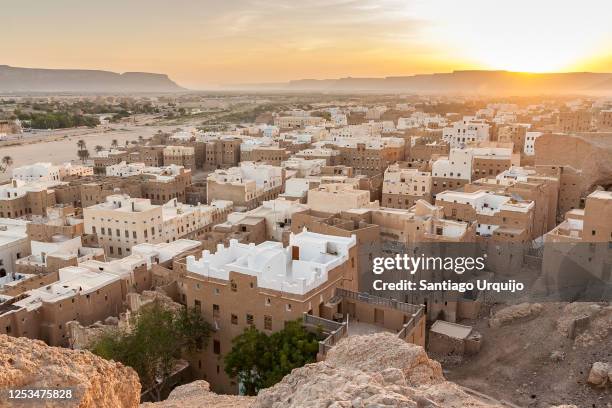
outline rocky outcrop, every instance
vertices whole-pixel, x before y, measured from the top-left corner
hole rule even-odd
[[[607,341],[611,331],[612,325],[612,306],[608,305],[589,303],[576,302],[567,304],[563,309],[556,323],[556,328],[559,333],[564,336],[573,339],[575,347],[587,348],[592,347]]]
[[[587,380],[589,384],[593,385],[597,387],[604,387],[608,384],[612,384],[612,367],[610,364],[602,362],[595,362],[592,366]]]
[[[326,360],[295,369],[280,382],[272,387],[261,391],[257,397],[221,396],[211,393],[206,382],[200,381],[177,388],[165,402],[143,404],[141,408],[187,408],[196,407],[219,408],[231,407],[242,408],[338,408],[345,407],[358,408],[362,407],[393,408],[443,407],[448,408],[470,407],[475,408],[498,408],[503,406],[490,398],[467,391],[461,387],[444,379],[440,364],[428,358],[422,347],[407,343],[388,333],[379,333],[374,335],[352,336],[344,339],[328,352]]]
[[[422,347],[407,343],[388,333],[380,333],[374,335],[350,337],[342,341],[328,353],[326,361],[308,365],[294,370],[279,383],[272,387],[261,391],[253,404],[254,408],[348,407],[401,407],[412,408],[429,406],[434,407],[496,407],[501,406],[490,400],[485,401],[469,394],[457,385],[444,379],[439,363],[428,358]]]
[[[509,324],[515,321],[534,317],[540,314],[543,308],[541,304],[535,303],[534,304],[528,303],[523,303],[515,305],[509,306],[498,311],[489,319],[489,326],[494,328]]]
[[[45,407],[114,408],[138,407],[141,387],[135,371],[118,363],[105,360],[86,351],[78,351],[62,348],[50,347],[40,341],[0,335],[0,390],[30,388],[72,388],[75,397],[70,400],[48,400]],[[2,402],[4,397],[0,397],[0,406],[4,406]]]
[[[147,403],[141,404],[141,408],[189,408],[193,407],[228,408],[248,408],[253,404],[255,397],[247,397],[228,395],[222,395],[216,394],[210,391],[210,385],[206,381],[200,380],[176,388],[172,391],[167,399],[158,403]]]

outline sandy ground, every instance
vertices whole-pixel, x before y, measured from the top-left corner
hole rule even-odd
[[[475,325],[476,330],[483,334],[483,344],[479,354],[460,361],[441,358],[447,379],[497,398],[506,400],[522,407],[547,407],[560,404],[574,404],[580,407],[606,408],[612,400],[612,390],[600,390],[592,388],[586,381],[592,363],[598,361],[609,361],[612,351],[612,343],[608,338],[591,347],[573,347],[573,341],[558,332],[555,323],[562,313],[564,303],[543,303],[545,309],[538,317],[524,321],[518,321],[506,326],[498,328],[489,328],[486,319],[462,323]],[[554,361],[549,357],[553,351],[563,352],[566,356],[563,361]],[[432,357],[440,360],[440,355]]]
[[[43,140],[34,142],[24,138],[21,145],[4,146],[0,145],[0,157],[7,155],[11,156],[14,162],[13,167],[21,166],[38,162],[45,162],[60,163],[78,160],[77,155],[77,141],[81,139],[85,141],[91,155],[95,154],[94,148],[97,144],[109,148],[113,139],[117,139],[119,146],[123,146],[126,141],[137,140],[140,135],[147,139],[160,130],[168,132],[174,130],[177,126],[166,126],[114,125],[110,127],[100,127],[93,129],[85,128],[38,132],[35,138]],[[4,173],[0,173],[0,182],[10,179],[11,169]]]

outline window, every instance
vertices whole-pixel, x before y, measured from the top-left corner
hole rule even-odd
[[[133,239],[136,239],[137,238],[137,234],[136,231],[133,231],[132,234]]]
[[[101,227],[101,235],[105,235],[105,228],[103,227]]]
[[[114,254],[114,248],[111,246],[109,246],[109,250],[110,254]]]
[[[196,299],[195,301],[194,299],[194,305],[195,309],[199,312],[201,312],[201,301]]]
[[[221,354],[221,350],[220,341],[218,340],[214,340],[213,343],[213,350],[214,354]]]
[[[219,317],[220,313],[220,309],[219,305],[215,304],[213,304],[213,317]]]
[[[292,310],[292,306],[291,304],[287,304],[286,307],[286,311],[291,312]]]
[[[116,236],[119,237],[120,237],[120,230],[118,229],[116,229]]]
[[[266,315],[264,317],[264,329],[267,330],[272,330],[272,316]]]
[[[94,226],[92,226],[92,233],[95,234],[96,234],[96,227]]]
[[[231,282],[231,289],[233,292],[237,292],[237,285],[235,281],[233,279]]]
[[[254,323],[254,316],[251,314],[246,314],[246,323],[249,325],[253,325]]]
[[[231,314],[231,324],[236,325],[238,324],[238,316],[234,314]]]

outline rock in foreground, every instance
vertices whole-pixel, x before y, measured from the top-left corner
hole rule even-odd
[[[49,400],[36,406],[54,407],[105,408],[124,408],[135,407],[139,405],[141,387],[136,372],[130,368],[114,362],[105,360],[86,351],[77,351],[63,348],[51,347],[40,341],[0,335],[0,390],[31,388],[53,389],[60,388],[71,388],[76,396],[71,400]],[[4,394],[0,400],[0,406],[8,403]]]

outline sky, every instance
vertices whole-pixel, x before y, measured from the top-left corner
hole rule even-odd
[[[182,86],[201,89],[227,84],[274,82],[308,78],[377,77],[451,71],[463,69],[497,69],[534,72],[556,72],[579,71],[612,72],[612,0],[235,0],[0,0],[1,19],[0,40],[1,64],[25,67],[100,69],[118,72],[137,71],[166,73]]]

